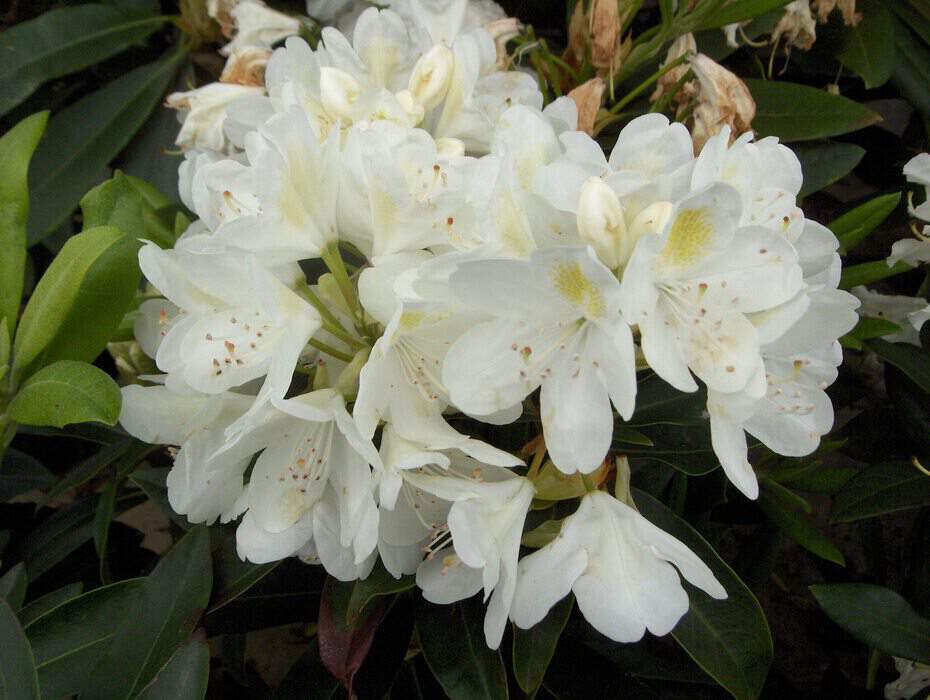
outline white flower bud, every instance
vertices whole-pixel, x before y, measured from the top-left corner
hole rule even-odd
[[[465,147],[464,142],[456,138],[444,137],[436,139],[436,145],[437,155],[441,158],[452,159],[450,158],[460,157],[465,155]]]
[[[658,235],[663,231],[670,218],[674,205],[668,201],[659,201],[648,206],[635,217],[629,229],[629,236],[631,240],[631,249],[642,236],[647,234]]]
[[[444,99],[450,85],[454,63],[454,58],[452,52],[448,47],[441,45],[436,45],[420,58],[415,65],[409,81],[409,90],[412,96],[427,110],[434,108]]]
[[[422,122],[425,115],[425,110],[423,105],[413,96],[409,90],[404,90],[396,93],[395,98],[406,114],[408,118],[410,126],[415,126]]]
[[[330,67],[321,67],[320,72],[320,79],[321,101],[325,110],[332,115],[347,119],[352,121],[352,108],[361,93],[361,87],[354,77],[344,71]]]
[[[597,177],[591,177],[583,185],[580,193],[577,214],[578,228],[580,236],[593,247],[598,256],[608,268],[617,269],[627,261],[632,250],[623,214],[623,209],[616,194],[604,181]]]

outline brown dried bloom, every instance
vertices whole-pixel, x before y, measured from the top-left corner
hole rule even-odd
[[[506,70],[510,67],[511,57],[507,51],[507,43],[512,39],[518,36],[523,26],[521,22],[517,19],[512,17],[501,18],[484,25],[484,29],[490,34],[495,43],[497,60],[496,59],[495,69],[501,71]]]
[[[781,19],[772,32],[771,43],[776,44],[784,37],[786,42],[786,47],[796,47],[803,50],[809,50],[816,41],[816,23],[811,13],[811,7],[808,0],[795,0],[785,6],[785,12]]]
[[[661,76],[651,97],[653,102],[674,90],[676,85],[687,73],[690,69],[689,61],[685,62],[669,70]],[[662,65],[663,67],[685,56],[694,56],[697,52],[696,42],[693,34],[689,33],[677,38],[669,47],[666,58]],[[694,81],[691,81],[680,89],[686,94],[676,96],[676,101],[685,101],[694,95],[696,88]]]
[[[579,67],[583,64],[587,53],[590,52],[591,62],[597,70],[597,75],[604,77],[618,70],[632,46],[632,41],[621,37],[622,28],[629,10],[626,0],[592,0],[587,12],[584,11],[584,2],[578,2],[569,24],[569,42],[563,57],[569,64]]]
[[[223,35],[230,39],[233,35],[235,30],[235,20],[233,16],[232,11],[238,3],[238,0],[207,0],[207,12],[219,25]]]
[[[692,129],[695,151],[699,151],[710,137],[718,133],[725,125],[731,128],[731,143],[738,135],[751,130],[751,124],[756,112],[756,105],[745,83],[737,76],[705,55],[699,54],[691,60],[691,67],[697,79],[699,86],[696,106],[692,116],[694,124]]]
[[[862,15],[856,12],[856,0],[812,0],[812,7],[817,13],[818,19],[821,23],[825,23],[833,10],[838,8],[841,13],[844,23],[848,26],[855,26],[862,20]]]
[[[606,88],[606,83],[601,77],[595,77],[570,91],[567,95],[575,102],[578,112],[578,130],[583,131],[589,135],[592,135],[597,114],[600,108],[604,92]]]
[[[219,80],[224,83],[263,87],[265,83],[265,69],[272,54],[270,49],[259,47],[249,46],[235,49],[228,59]]]

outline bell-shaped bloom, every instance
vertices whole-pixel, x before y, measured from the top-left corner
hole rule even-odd
[[[870,291],[862,286],[852,288],[851,292],[862,302],[858,313],[863,317],[878,318],[897,324],[900,329],[882,337],[891,342],[905,342],[920,346],[919,333],[924,323],[930,320],[930,306],[926,298],[897,295],[886,295]]]
[[[234,23],[235,29],[233,40],[220,49],[221,54],[229,56],[241,48],[254,47],[269,47],[282,39],[300,33],[300,23],[298,19],[273,9],[260,0],[239,0],[228,12]]]
[[[611,402],[626,419],[632,414],[636,391],[634,352],[631,331],[620,312],[620,287],[615,276],[597,260],[591,249],[556,248],[534,252],[529,261],[496,259],[462,262],[451,276],[450,287],[459,300],[489,318],[466,331],[450,348],[443,364],[442,378],[454,405],[473,416],[489,415],[513,408],[541,385],[541,415],[547,448],[555,464],[564,472],[591,472],[599,466],[609,450],[613,428]]]
[[[660,636],[669,633],[688,610],[688,596],[681,583],[679,575],[714,598],[723,599],[728,595],[708,567],[683,543],[649,522],[633,508],[604,492],[596,491],[585,496],[576,512],[564,520],[559,535],[540,550],[523,558],[519,565],[517,588],[510,616],[518,627],[529,628],[541,621],[552,606],[573,591],[579,608],[592,627],[614,641],[633,642],[642,638],[646,630]]]
[[[194,148],[221,151],[227,150],[227,139],[223,129],[229,105],[239,99],[252,96],[261,96],[264,92],[262,87],[214,82],[189,91],[172,93],[166,99],[166,106],[179,111],[179,120],[183,124],[174,143],[186,149]]]
[[[930,261],[930,224],[926,224],[921,231],[914,229],[915,237],[903,239],[895,242],[892,247],[891,254],[887,260],[889,267],[901,262],[915,267]],[[919,205],[915,207],[912,198],[909,198],[908,209],[910,215],[925,222],[930,222],[930,154],[922,153],[910,160],[905,166],[903,171],[908,182],[924,187],[924,201]]]

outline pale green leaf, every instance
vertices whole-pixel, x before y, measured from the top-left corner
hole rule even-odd
[[[10,415],[16,422],[32,425],[61,427],[73,423],[93,421],[113,426],[118,419],[121,403],[121,396],[118,386],[106,373],[90,364],[75,361],[63,360],[41,369],[24,383],[10,405]]]

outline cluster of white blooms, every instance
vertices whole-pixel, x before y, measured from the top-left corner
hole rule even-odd
[[[840,268],[837,239],[796,207],[802,172],[794,154],[775,140],[717,134],[696,157],[687,128],[655,113],[636,119],[622,130],[608,158],[594,139],[577,130],[576,104],[564,97],[544,107],[534,79],[521,71],[501,71],[491,33],[469,25],[466,0],[406,0],[403,14],[371,8],[359,14],[350,39],[329,27],[316,48],[293,36],[268,59],[264,83],[226,103],[206,143],[193,139],[180,173],[182,197],[199,218],[169,251],[146,242],[139,256],[144,275],[163,297],[144,302],[135,323],[138,341],[163,374],[125,388],[121,424],[142,441],[180,446],[168,482],[170,505],[194,523],[236,520],[239,555],[256,563],[297,555],[341,580],[365,578],[378,558],[394,577],[412,573],[427,600],[445,604],[483,592],[488,605],[485,628],[488,645],[499,646],[507,620],[530,627],[571,590],[590,623],[613,640],[630,641],[671,630],[689,606],[679,575],[718,599],[727,595],[710,570],[687,546],[642,518],[629,496],[592,489],[552,542],[520,560],[520,540],[535,491],[518,458],[450,425],[452,413],[472,418],[456,426],[513,423],[536,389],[545,448],[559,471],[592,473],[608,458],[615,421],[635,412],[638,370],[647,369],[684,393],[706,386],[713,446],[731,482],[751,499],[759,489],[747,456],[747,432],[781,455],[807,455],[832,426],[832,406],[824,390],[835,379],[841,356],[837,338],[855,326],[857,298],[837,290]],[[339,247],[364,261],[358,269],[344,262]]]
[[[924,202],[915,207],[912,198],[909,198],[908,206],[909,214],[925,223],[920,230],[916,225],[913,229],[914,237],[900,240],[893,244],[891,254],[886,261],[890,267],[901,261],[913,267],[930,262],[930,154],[922,153],[910,160],[905,166],[903,172],[908,182],[922,186],[925,191]]]

